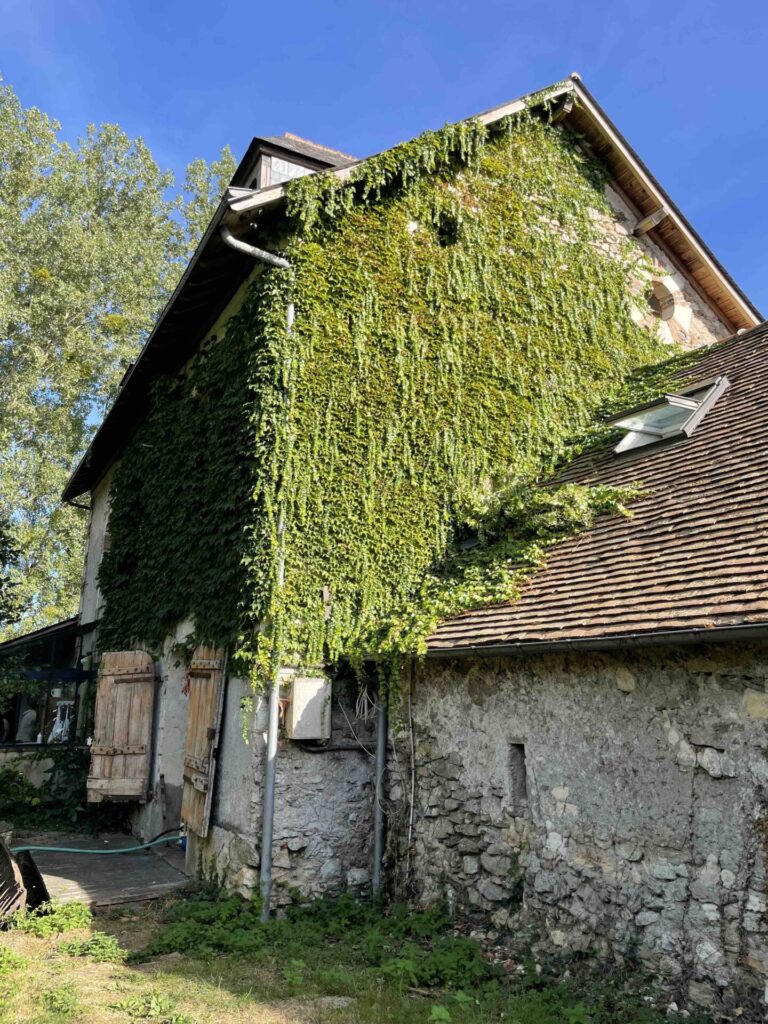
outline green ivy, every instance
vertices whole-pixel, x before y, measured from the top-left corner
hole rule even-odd
[[[604,200],[604,171],[564,131],[526,112],[488,128],[475,121],[446,127],[358,165],[346,179],[316,174],[289,184],[287,253],[292,270],[256,270],[243,305],[218,339],[212,339],[179,378],[158,383],[150,414],[127,447],[112,484],[111,545],[99,575],[106,603],[100,643],[109,649],[141,643],[157,650],[182,619],[194,618],[197,639],[231,646],[256,679],[265,678],[278,662],[316,663],[378,654],[391,663],[424,649],[424,639],[442,615],[515,596],[522,576],[540,563],[549,544],[588,527],[597,514],[625,511],[633,492],[545,483],[576,437],[595,439],[589,428],[599,411],[618,399],[635,371],[669,355],[652,331],[636,324],[637,285],[650,270],[634,240],[606,252],[601,220],[612,216]],[[292,300],[297,310],[292,333],[286,328],[286,307]]]

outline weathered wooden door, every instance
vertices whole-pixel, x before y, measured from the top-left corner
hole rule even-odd
[[[210,815],[219,735],[224,695],[225,650],[200,646],[195,651],[188,670],[189,688],[188,726],[185,748],[181,818],[189,830],[202,837],[207,835]]]
[[[143,801],[147,799],[150,773],[151,740],[155,684],[154,666],[151,656],[143,651],[106,652],[102,657],[96,694],[94,734],[87,788],[87,801],[136,800]]]

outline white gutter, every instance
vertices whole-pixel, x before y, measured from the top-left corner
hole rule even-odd
[[[236,238],[226,224],[222,224],[220,230],[220,234],[225,243],[232,248],[242,253],[283,269],[290,269],[291,264],[286,259],[254,246],[241,240]]]

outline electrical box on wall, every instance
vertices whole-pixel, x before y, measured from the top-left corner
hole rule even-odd
[[[297,676],[291,681],[289,691],[290,695],[285,717],[286,734],[291,740],[329,740],[331,733],[331,683],[325,676]]]

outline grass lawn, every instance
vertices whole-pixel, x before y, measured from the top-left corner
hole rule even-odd
[[[347,899],[292,908],[287,919],[261,926],[255,904],[204,891],[194,896],[92,916],[79,904],[21,917],[14,927],[0,934],[0,1021],[16,1024],[112,1024],[148,1021],[158,1024],[423,1024],[430,1022],[536,1024],[669,1024],[663,999],[656,1010],[648,1001],[653,990],[635,973],[612,974],[589,964],[539,964],[506,960],[501,953],[484,953],[474,941],[456,934],[437,911],[414,913],[401,906],[385,914]]]

